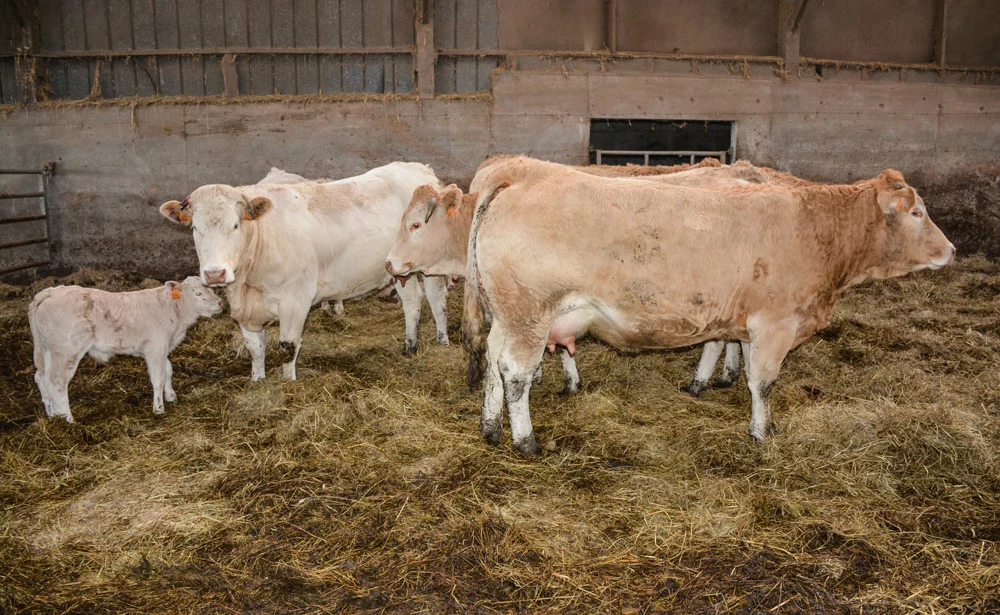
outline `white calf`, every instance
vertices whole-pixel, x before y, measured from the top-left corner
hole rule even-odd
[[[43,290],[36,295],[29,306],[29,322],[34,344],[35,377],[48,417],[60,416],[73,423],[68,397],[68,386],[84,354],[89,354],[103,364],[113,355],[124,354],[145,357],[154,393],[153,411],[160,415],[164,410],[164,392],[166,401],[177,401],[172,384],[172,367],[167,356],[185,337],[187,329],[201,317],[209,317],[222,312],[223,301],[195,275],[180,283],[170,281],[160,288],[118,293],[76,286],[60,286]]]

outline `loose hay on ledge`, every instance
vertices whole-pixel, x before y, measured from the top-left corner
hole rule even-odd
[[[697,350],[624,355],[598,343],[582,343],[578,357],[585,391],[562,398],[559,362],[547,357],[545,380],[531,391],[536,432],[550,452],[539,460],[522,460],[505,445],[492,449],[478,438],[479,393],[466,392],[457,333],[461,292],[450,296],[452,347],[437,347],[425,314],[419,355],[402,358],[402,311],[371,298],[348,304],[345,318],[316,310],[307,325],[297,382],[283,382],[272,358],[267,381],[252,384],[234,323],[224,317],[198,323],[172,357],[179,400],[162,418],[151,415],[147,372],[141,359],[119,357],[103,368],[86,358],[69,389],[77,425],[45,420],[34,382],[25,306],[41,285],[77,282],[121,291],[155,283],[116,272],[85,271],[28,288],[0,286],[0,333],[7,358],[0,365],[0,611],[19,613],[306,613],[648,613],[671,612],[891,613],[968,613],[1000,610],[1000,421],[1000,300],[1000,264],[968,257],[951,268],[855,288],[838,307],[833,325],[790,355],[772,396],[780,433],[762,446],[745,436],[750,400],[742,384],[693,399],[680,392],[696,363]]]

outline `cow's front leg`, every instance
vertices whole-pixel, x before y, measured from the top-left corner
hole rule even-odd
[[[167,362],[166,353],[158,349],[151,349],[144,352],[153,392],[153,412],[158,415],[164,413],[164,391],[167,374]]]
[[[410,279],[404,287],[399,281],[395,282],[395,286],[403,307],[405,324],[405,337],[403,351],[404,355],[416,353],[418,346],[418,328],[421,310],[422,295],[419,282],[415,279]]]
[[[742,362],[741,342],[738,341],[726,342],[725,351],[725,358],[721,377],[715,383],[715,388],[728,388],[738,380]]]
[[[783,360],[791,348],[795,338],[797,324],[787,319],[776,323],[748,324],[750,341],[742,344],[746,369],[747,385],[750,391],[752,400],[751,418],[748,430],[752,438],[760,442],[773,435],[775,427],[769,404],[769,395],[772,387],[778,376]]]
[[[252,331],[248,329],[242,324],[239,325],[244,338],[246,347],[251,357],[252,365],[251,381],[256,381],[263,380],[265,376],[266,333],[264,329],[257,331]]]
[[[164,398],[166,402],[176,402],[177,398],[176,393],[172,385],[172,365],[168,358],[165,359],[166,367],[166,375],[164,389]]]
[[[283,307],[279,310],[279,345],[280,359],[283,364],[283,375],[286,380],[296,380],[296,360],[301,344],[302,333],[309,309],[309,305],[301,306],[294,304]]]
[[[706,387],[715,369],[717,363],[722,353],[725,343],[721,341],[711,341],[704,344],[703,348],[703,352],[694,376],[691,382],[685,389],[691,395],[697,397]]]
[[[447,299],[448,295],[447,282],[447,276],[428,276],[423,279],[424,287],[424,291],[436,325],[437,333],[437,343],[443,345],[449,345],[447,329]]]

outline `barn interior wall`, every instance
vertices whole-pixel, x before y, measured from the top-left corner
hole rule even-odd
[[[414,160],[429,163],[444,180],[467,185],[479,163],[489,154],[522,152],[560,162],[584,165],[588,157],[589,118],[719,119],[737,122],[737,156],[818,180],[845,182],[871,176],[890,166],[924,182],[996,164],[1000,137],[1000,88],[990,85],[892,82],[875,80],[787,80],[729,75],[577,74],[496,71],[493,76],[493,100],[400,100],[357,102],[277,102],[238,104],[166,104],[141,107],[91,106],[16,109],[0,122],[0,158],[9,166],[36,167],[47,161],[56,161],[52,222],[58,264],[69,267],[92,266],[122,268],[162,277],[194,272],[196,263],[190,231],[170,224],[157,213],[162,201],[182,198],[203,183],[253,183],[275,166],[309,176],[342,178],[394,160]],[[928,202],[934,219],[946,218],[948,213]],[[996,226],[997,211],[985,217]]]

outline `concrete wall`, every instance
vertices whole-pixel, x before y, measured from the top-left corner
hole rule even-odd
[[[165,200],[181,198],[203,183],[253,183],[273,165],[309,176],[344,177],[396,159],[428,162],[443,179],[466,183],[487,154],[523,152],[563,163],[584,164],[588,156],[589,118],[725,119],[737,121],[737,156],[814,179],[844,182],[874,175],[890,166],[928,182],[968,175],[975,168],[1000,162],[1000,86],[965,84],[904,83],[866,78],[784,81],[770,76],[684,75],[499,72],[493,74],[493,101],[462,100],[156,105],[144,107],[89,107],[16,110],[0,122],[0,158],[5,166],[35,167],[46,161],[57,161],[58,173],[54,179],[53,228],[59,265],[113,267],[161,277],[194,271],[196,263],[190,233],[160,218],[156,208]],[[996,208],[1000,199],[991,197],[971,208]],[[930,202],[932,217],[948,217]]]

